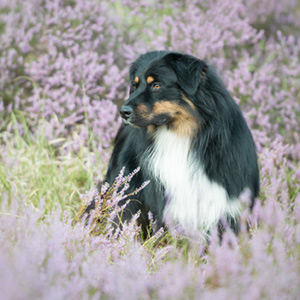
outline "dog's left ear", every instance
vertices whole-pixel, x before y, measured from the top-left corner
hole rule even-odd
[[[171,65],[175,72],[177,76],[180,87],[189,95],[194,95],[198,88],[201,81],[205,78],[208,67],[206,63],[192,56],[184,54],[178,53],[170,53],[165,56],[165,59],[169,65]]]

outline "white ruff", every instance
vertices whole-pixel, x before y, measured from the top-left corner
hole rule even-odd
[[[164,186],[169,200],[164,211],[164,219],[168,225],[171,218],[171,223],[178,225],[188,232],[192,232],[201,229],[206,232],[214,225],[218,223],[219,219],[223,216],[230,215],[236,218],[240,212],[240,202],[235,199],[229,199],[226,190],[220,185],[208,179],[198,159],[193,159],[190,153],[190,138],[179,136],[169,131],[164,125],[156,131],[155,138],[154,147],[147,159],[146,163],[148,169]]]

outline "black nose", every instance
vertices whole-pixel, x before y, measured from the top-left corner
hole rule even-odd
[[[133,112],[133,110],[131,106],[123,105],[120,110],[120,113],[123,119],[127,120],[131,115]]]

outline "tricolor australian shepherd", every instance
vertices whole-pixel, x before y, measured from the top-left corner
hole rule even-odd
[[[150,184],[129,203],[121,219],[127,220],[140,209],[141,213],[140,220],[143,226],[147,225],[148,212],[151,211],[159,226],[171,224],[184,230],[187,234],[195,232],[207,233],[223,219],[227,219],[229,226],[237,233],[239,229],[239,217],[241,210],[239,196],[246,190],[251,191],[252,203],[259,191],[259,174],[256,150],[251,133],[239,108],[212,66],[206,62],[189,55],[174,52],[158,51],[141,55],[130,67],[130,95],[119,111],[124,123],[117,134],[115,145],[109,165],[106,179],[111,185],[123,166],[128,174],[140,165],[141,169],[131,183],[131,190],[137,188],[145,181],[150,179]]]

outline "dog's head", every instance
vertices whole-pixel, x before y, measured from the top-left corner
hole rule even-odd
[[[190,135],[198,128],[199,124],[197,110],[194,103],[195,94],[205,79],[208,66],[205,62],[189,55],[173,52],[157,51],[147,53],[139,57],[132,65],[130,69],[130,96],[122,106],[120,111],[123,121],[128,124],[135,127],[147,127],[149,131],[153,131],[159,126],[166,125],[170,130],[174,130],[178,135]]]

